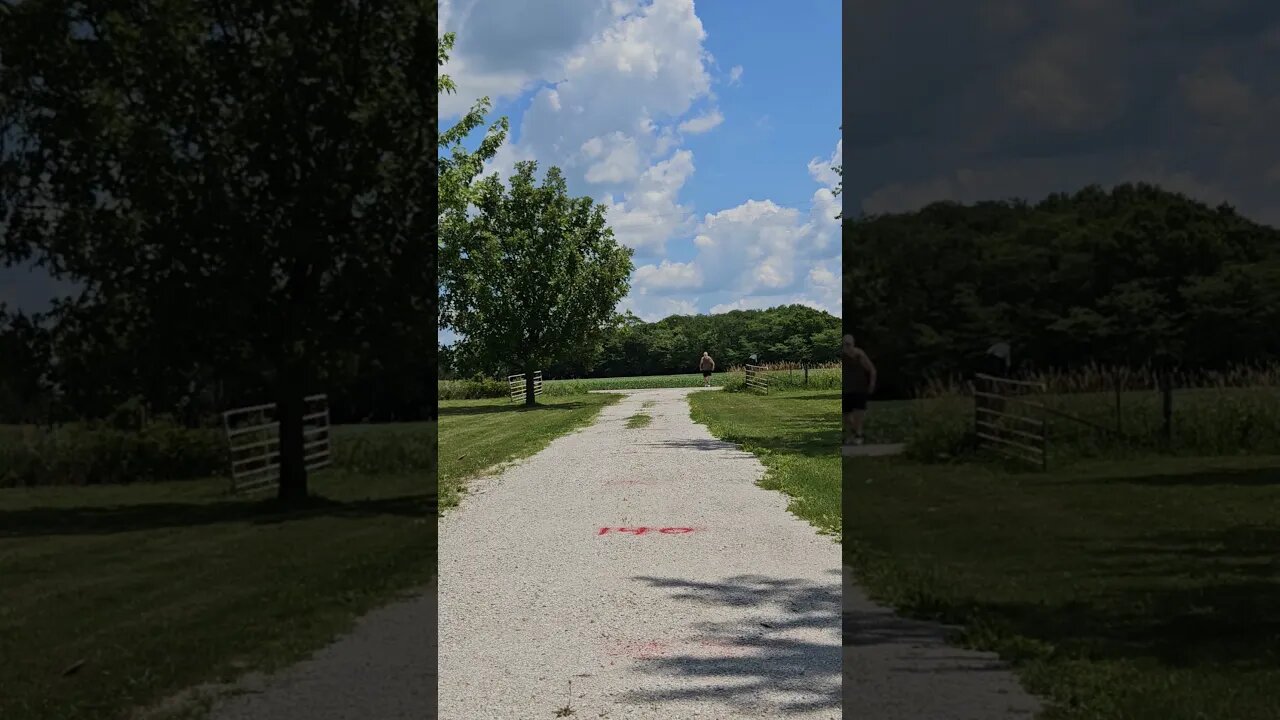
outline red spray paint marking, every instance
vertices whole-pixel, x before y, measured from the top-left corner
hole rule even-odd
[[[628,533],[636,535],[642,535],[651,530],[656,530],[662,534],[687,534],[695,531],[695,528],[683,527],[666,527],[662,528],[642,527],[627,528],[625,527],[600,527],[598,531],[598,535],[605,535],[611,532],[620,533]]]

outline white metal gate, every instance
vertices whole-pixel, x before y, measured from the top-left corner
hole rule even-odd
[[[761,366],[748,364],[744,366],[745,382],[748,389],[758,390],[768,394],[768,387],[767,368]]]
[[[515,402],[525,398],[526,388],[525,373],[510,375],[507,377],[511,401]],[[534,396],[542,395],[543,385],[542,372],[538,370],[533,374]]]
[[[254,492],[274,488],[279,482],[279,423],[275,416],[276,404],[264,404],[226,411],[223,415],[229,453],[232,492]],[[319,394],[304,398],[303,432],[305,465],[309,472],[331,465],[330,420],[327,395]]]

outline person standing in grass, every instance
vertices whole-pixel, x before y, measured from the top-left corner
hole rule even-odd
[[[846,334],[843,338],[842,354],[844,363],[842,374],[843,406],[845,425],[845,443],[859,445],[863,444],[863,430],[868,400],[875,390],[877,374],[876,369],[868,355],[856,345],[853,334]]]
[[[710,387],[711,383],[711,374],[714,369],[715,365],[714,361],[706,350],[699,361],[699,367],[703,375],[704,380],[703,387]]]

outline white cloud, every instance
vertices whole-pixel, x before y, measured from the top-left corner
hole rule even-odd
[[[449,62],[441,69],[457,83],[458,93],[440,97],[439,115],[443,118],[455,117],[467,111],[479,97],[488,96],[495,103],[518,95],[541,80],[558,80],[554,73],[564,61],[565,56],[626,12],[626,8],[606,0],[506,0],[502,12],[494,12],[480,0],[441,0],[439,7],[439,33],[454,32],[457,36]]]
[[[712,109],[706,114],[686,120],[679,125],[679,130],[686,133],[695,134],[704,133],[709,131],[720,125],[724,119],[722,113],[717,109]]]
[[[837,142],[836,148],[828,159],[814,158],[808,164],[809,173],[816,181],[828,188],[833,188],[840,182],[840,176],[831,168],[842,166],[842,140]]]
[[[700,288],[702,281],[701,270],[691,263],[672,262],[664,259],[659,265],[648,264],[636,268],[633,277],[633,286],[641,294],[647,294],[653,291],[688,290]]]
[[[678,298],[662,296],[630,295],[620,303],[619,312],[630,311],[646,322],[653,322],[672,315],[698,315],[697,298]]]
[[[582,152],[595,162],[589,166],[585,174],[585,179],[591,183],[618,183],[637,178],[641,171],[641,163],[640,152],[635,139],[620,132],[615,132],[608,135],[592,138],[582,145]]]
[[[661,255],[665,250],[666,241],[691,225],[688,209],[678,203],[677,196],[684,183],[694,173],[693,156],[689,150],[679,150],[668,159],[654,165],[644,172],[625,198],[616,201],[611,197],[605,200],[610,225],[620,242],[636,250],[641,257]]]
[[[818,186],[807,208],[782,207],[769,200],[749,200],[731,208],[695,217],[680,201],[680,193],[696,172],[693,152],[681,146],[683,135],[712,132],[725,121],[711,92],[714,61],[703,45],[706,34],[690,0],[551,0],[546,7],[524,0],[528,13],[502,11],[503,18],[485,18],[478,0],[448,0],[441,11],[442,26],[460,33],[455,57],[446,68],[466,96],[469,86],[495,96],[510,96],[537,88],[521,118],[512,118],[518,128],[484,169],[507,177],[519,160],[536,159],[542,172],[554,164],[564,171],[572,195],[590,194],[606,206],[608,221],[620,243],[636,250],[633,290],[621,306],[647,319],[697,312],[700,297],[724,305],[731,302],[799,302],[830,307],[833,299],[815,281],[827,279],[814,266],[839,262],[838,201],[830,192],[835,180],[828,167],[841,158],[840,143],[829,158],[813,158],[808,168]],[[666,255],[668,241],[693,238],[694,258],[677,263]],[[555,16],[582,13],[553,32],[538,14]],[[548,33],[518,32],[526,17]],[[729,85],[740,84],[743,72],[739,64],[728,72]]]

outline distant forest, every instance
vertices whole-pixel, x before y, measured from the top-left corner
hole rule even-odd
[[[1034,370],[1068,369],[1094,363],[1134,367],[1173,364],[1183,368],[1212,369],[1280,360],[1280,231],[1246,219],[1229,206],[1212,207],[1151,185],[1125,184],[1108,191],[1093,185],[1072,194],[1054,194],[1035,204],[1013,201],[974,204],[936,203],[912,213],[877,215],[847,221],[843,230],[844,318],[878,365],[884,396],[907,394],[927,378],[966,375],[983,366],[985,350],[998,341],[1009,341],[1015,366]]]
[[[673,374],[697,372],[697,361],[705,350],[716,360],[718,370],[750,362],[788,362],[818,364],[838,361],[841,338],[841,320],[831,314],[801,305],[789,305],[760,310],[741,310],[713,315],[671,316],[655,322],[644,322],[630,313],[625,314],[595,347],[585,349],[575,361],[543,369],[546,378],[575,378]],[[441,379],[512,373],[518,370],[479,367],[468,359],[465,344],[441,348],[439,374]]]

